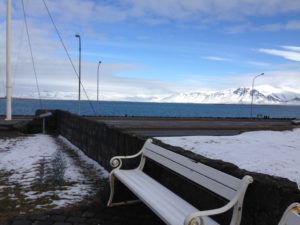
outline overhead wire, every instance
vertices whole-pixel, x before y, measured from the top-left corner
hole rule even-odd
[[[24,4],[24,0],[20,1],[22,2],[22,6],[24,18],[25,25],[27,36],[29,46],[31,57],[32,64],[35,77],[36,85],[38,93],[40,107],[43,108],[41,98],[39,85],[37,75],[35,63],[33,55],[32,47],[30,38],[28,26],[26,13]]]
[[[65,44],[64,43],[59,31],[56,25],[49,9],[47,5],[45,0],[42,0],[49,16],[52,23],[57,34],[64,49],[69,60],[76,75],[79,81],[79,75],[72,60],[68,51]],[[95,115],[97,115],[96,111],[88,96],[87,92],[83,85],[81,81],[80,80],[80,84],[84,92],[92,110]]]

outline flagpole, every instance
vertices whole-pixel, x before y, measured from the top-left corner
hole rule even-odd
[[[6,28],[6,99],[6,120],[10,120],[12,119],[11,101],[11,76],[10,57],[10,33],[11,15],[11,0],[7,0],[7,9]]]

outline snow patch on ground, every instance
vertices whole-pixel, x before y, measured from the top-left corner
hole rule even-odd
[[[12,174],[8,177],[11,182],[18,182],[22,181],[21,185],[26,188],[36,177],[37,172],[35,168],[39,160],[43,157],[50,158],[57,148],[53,140],[49,136],[45,135],[37,135],[29,137],[21,137],[13,139],[1,140],[0,138],[0,170],[4,170]]]
[[[99,187],[96,183],[107,178],[108,172],[103,168],[83,154],[79,149],[69,143],[62,137],[58,139],[48,135],[40,134],[36,135],[5,139],[0,139],[0,196],[4,196],[0,200],[0,205],[2,200],[8,202],[13,206],[12,210],[18,208],[20,203],[23,208],[25,204],[32,205],[35,209],[48,208],[59,208],[74,204],[94,195]],[[63,174],[63,185],[54,184],[48,181],[54,180],[55,176],[53,169],[53,159],[55,159],[55,155],[59,150],[64,163],[65,172]],[[61,140],[69,146],[67,149],[58,141]]]
[[[59,136],[59,139],[71,149],[84,161],[95,169],[98,173],[98,175],[104,178],[108,178],[109,174],[109,172],[97,162],[85,155],[79,148],[74,145],[68,140],[62,136]]]
[[[181,147],[184,149],[212,159],[218,159],[235,164],[240,168],[245,170],[267,174],[275,176],[287,178],[297,183],[300,188],[300,129],[295,129],[292,131],[259,131],[242,133],[242,134],[234,136],[197,136],[175,137],[158,137],[156,138],[167,144]]]

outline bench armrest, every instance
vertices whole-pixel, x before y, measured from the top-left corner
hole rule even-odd
[[[113,168],[119,169],[120,167],[121,169],[122,163],[122,159],[128,159],[135,158],[141,155],[143,151],[143,149],[137,153],[133,155],[125,156],[116,156],[112,158],[111,157],[110,164]]]
[[[204,221],[203,221],[202,217],[207,216],[211,216],[221,214],[231,209],[234,205],[233,201],[230,201],[229,203],[224,206],[220,208],[209,210],[201,211],[193,213],[187,216],[185,219],[184,225],[205,225]]]
[[[229,210],[234,207],[237,206],[239,211],[241,211],[241,209],[245,192],[249,184],[253,182],[253,178],[250,176],[245,176],[242,180],[242,184],[239,190],[231,201],[230,201],[224,206],[216,209],[201,211],[192,213],[185,218],[184,225],[204,225],[204,222],[202,217],[216,215],[221,214],[228,211]],[[237,215],[233,215],[233,217],[235,216]]]

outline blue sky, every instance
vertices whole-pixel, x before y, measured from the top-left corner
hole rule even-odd
[[[257,85],[271,85],[277,87],[286,87],[300,92],[300,1],[290,0],[273,0],[259,1],[233,0],[227,1],[209,0],[145,0],[141,1],[127,0],[104,1],[80,0],[53,1],[45,0],[49,7],[75,64],[78,64],[78,41],[74,36],[75,32],[82,36],[83,62],[83,82],[90,97],[95,99],[97,62],[101,59],[101,98],[108,100],[124,100],[129,99],[146,100],[152,97],[160,97],[179,92],[232,89],[242,86],[249,87],[254,76],[263,72],[266,76],[259,78]],[[29,31],[32,37],[33,53],[36,60],[38,76],[41,90],[45,92],[54,92],[71,96],[75,96],[77,88],[76,78],[60,44],[41,0],[24,0],[29,22]],[[20,0],[14,0],[13,4],[12,45],[12,69],[15,80],[13,89],[16,96],[28,96],[36,92],[35,83],[25,33]],[[5,0],[0,0],[0,9],[1,81],[4,82],[5,30]],[[1,96],[5,93],[1,90]]]

